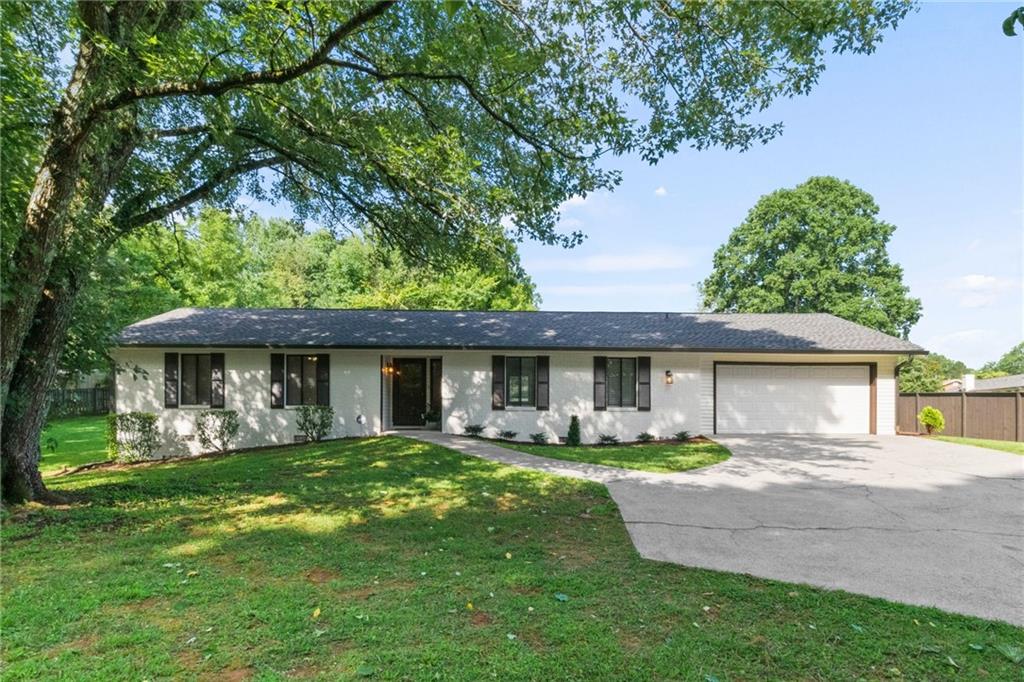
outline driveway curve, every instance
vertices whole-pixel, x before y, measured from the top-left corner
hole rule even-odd
[[[432,432],[401,433],[506,464],[605,483],[618,506],[634,544],[644,558],[836,589],[1024,625],[1024,456],[913,437],[807,436],[721,436],[716,439],[732,451],[732,459],[709,468],[673,474],[656,474],[533,456],[476,440]]]

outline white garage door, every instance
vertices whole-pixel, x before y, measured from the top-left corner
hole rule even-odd
[[[716,389],[716,433],[812,433],[867,434],[870,430],[870,379],[868,366],[819,365],[718,365]]]

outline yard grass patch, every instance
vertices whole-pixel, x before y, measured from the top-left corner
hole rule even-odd
[[[68,505],[12,507],[3,512],[2,659],[5,681],[48,679],[351,679],[363,674],[375,679],[517,680],[664,679],[1019,679],[1022,670],[996,647],[1024,647],[1023,631],[1013,626],[838,592],[642,560],[635,552],[608,491],[601,485],[507,467],[420,442],[392,437],[319,443],[212,458],[51,477],[50,486],[72,498]]]
[[[659,473],[671,473],[704,467],[724,461],[731,456],[729,450],[718,443],[707,441],[665,444],[659,443],[608,445],[588,445],[574,446],[525,443],[496,442],[504,447],[535,455],[564,460],[589,463]]]
[[[98,415],[52,419],[43,430],[41,441],[42,449],[40,469],[44,476],[61,470],[107,459],[106,442],[106,415]]]
[[[974,446],[1007,452],[1020,455],[1024,455],[1024,443],[1019,442],[949,436],[932,436],[934,439],[958,444]]]

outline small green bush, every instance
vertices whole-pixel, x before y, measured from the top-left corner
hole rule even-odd
[[[106,417],[106,433],[107,455],[109,459],[114,460],[118,458],[118,414],[108,414]]]
[[[529,436],[532,442],[536,444],[548,444],[548,434],[545,432],[538,432],[536,433],[531,433]]]
[[[227,450],[231,441],[236,437],[239,430],[239,423],[237,411],[232,410],[205,410],[198,415],[196,422],[196,432],[197,438],[204,450],[214,450],[222,452]]]
[[[306,437],[307,441],[321,441],[331,430],[334,418],[334,408],[328,405],[303,405],[298,408],[296,424],[298,428]]]
[[[484,431],[486,427],[481,424],[469,424],[464,427],[464,433],[467,435],[476,437],[481,435]]]
[[[159,434],[157,424],[157,414],[141,412],[129,412],[115,415],[114,428],[116,444],[116,456],[118,461],[125,462],[133,462],[151,459],[159,444]]]
[[[514,440],[516,437],[518,432],[514,431],[504,430],[499,433],[500,438],[506,440]]]
[[[944,417],[940,410],[931,406],[925,406],[917,416],[918,421],[925,426],[927,432],[930,436],[934,432],[943,432],[945,425]]]
[[[636,438],[637,441],[643,443],[647,443],[651,442],[655,439],[654,435],[650,433],[645,431],[637,435]]]
[[[674,436],[675,439],[681,441],[688,441],[691,437],[690,432],[686,430],[682,430],[675,433]]]
[[[581,442],[580,428],[580,424],[578,416],[572,414],[566,440],[566,444],[570,446],[579,446]]]
[[[618,436],[611,434],[599,434],[598,439],[600,445],[614,445],[620,443]]]

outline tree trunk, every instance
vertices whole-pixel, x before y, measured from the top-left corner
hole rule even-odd
[[[73,73],[54,115],[45,149],[28,204],[25,219],[10,261],[12,266],[5,274],[6,299],[0,312],[0,322],[3,332],[0,342],[0,418],[6,408],[8,391],[13,391],[12,380],[23,343],[37,315],[36,311],[65,227],[73,198],[81,180],[82,159],[89,128],[86,121],[90,98],[88,90],[100,67],[101,56],[91,38],[87,37],[81,41]],[[106,10],[99,2],[82,4],[85,23],[93,27],[102,22]]]
[[[0,484],[4,502],[20,502],[30,500],[48,501],[55,497],[46,489],[39,471],[40,440],[47,416],[47,393],[55,376],[80,287],[80,278],[68,272],[60,283],[50,282],[36,309],[36,318],[22,345],[22,350],[13,374],[3,418],[0,440]]]

